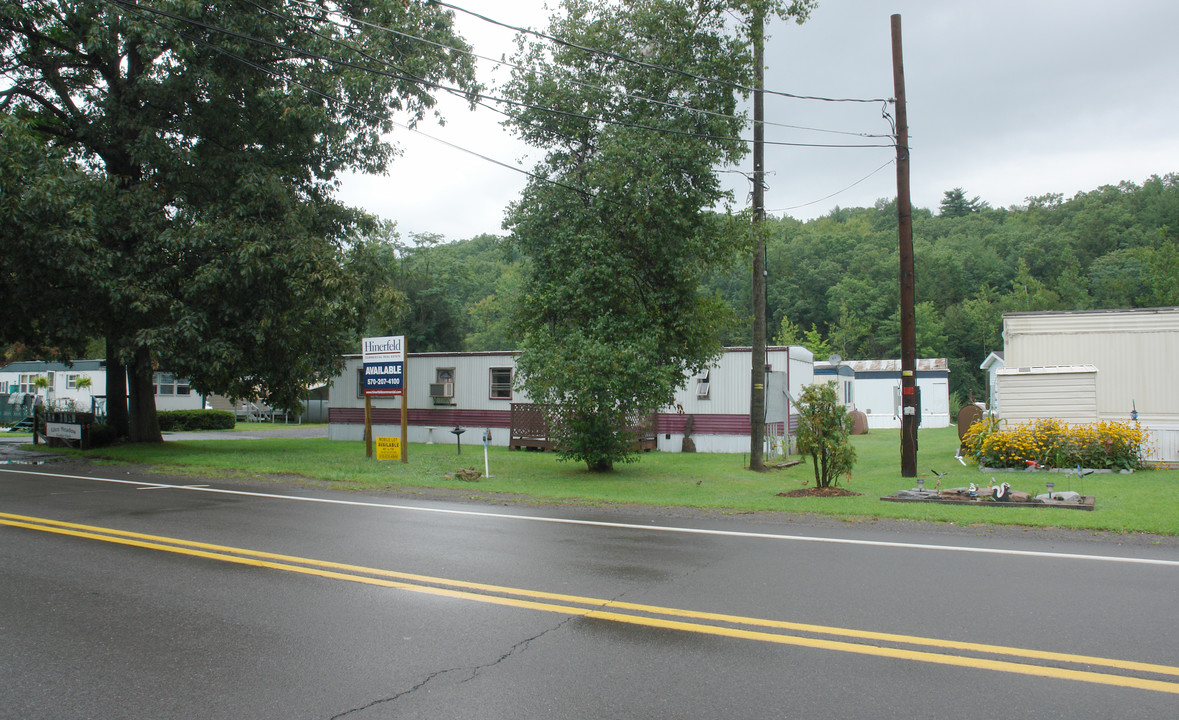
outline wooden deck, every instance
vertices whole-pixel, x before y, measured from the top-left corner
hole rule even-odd
[[[555,449],[548,418],[551,414],[550,406],[527,403],[511,403],[510,448],[514,450],[527,449],[546,451]],[[639,451],[645,452],[657,449],[657,413],[650,413],[636,427],[638,438],[636,444]]]

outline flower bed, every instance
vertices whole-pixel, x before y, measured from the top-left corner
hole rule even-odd
[[[1033,420],[1014,425],[1006,425],[994,418],[985,418],[971,426],[963,438],[963,454],[983,466],[995,468],[1080,468],[1117,470],[1143,468],[1147,433],[1135,422],[1102,421],[1086,424],[1070,424],[1054,418]]]

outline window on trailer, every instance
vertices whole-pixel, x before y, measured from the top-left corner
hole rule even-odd
[[[489,399],[512,400],[512,368],[490,368],[490,378]]]

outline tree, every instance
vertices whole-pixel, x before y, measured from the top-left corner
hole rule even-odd
[[[955,188],[945,192],[939,207],[939,215],[943,217],[963,217],[989,207],[987,203],[983,201],[977,196],[969,200],[966,199],[965,192],[962,188]]]
[[[797,433],[798,451],[812,456],[816,487],[822,488],[838,485],[839,476],[850,476],[856,457],[854,447],[849,443],[853,420],[839,400],[832,382],[806,386],[800,395],[798,405],[799,423]]]
[[[668,404],[687,373],[700,371],[720,354],[725,307],[700,291],[700,280],[718,264],[730,261],[748,236],[747,228],[708,210],[727,197],[712,168],[738,160],[746,151],[733,84],[749,81],[748,30],[731,35],[726,23],[734,3],[717,0],[649,0],[619,4],[598,0],[567,0],[547,33],[559,41],[524,45],[505,93],[518,104],[507,123],[522,139],[548,151],[506,221],[512,245],[528,262],[519,324],[524,329],[517,372],[529,396],[556,409],[561,421],[554,426],[563,458],[584,461],[591,470],[603,471],[634,457],[627,428],[637,417]],[[722,82],[701,82],[698,77],[719,78]]]
[[[44,358],[60,350],[68,355],[82,352],[92,325],[81,312],[93,298],[85,280],[102,259],[94,240],[94,212],[86,197],[88,177],[67,160],[63,152],[47,148],[26,123],[8,114],[0,114],[0,245],[5,249],[0,269],[0,307],[5,315],[0,323],[0,345],[7,347],[6,360]],[[53,318],[44,317],[46,307],[60,310]]]
[[[150,6],[115,0],[99,4],[69,0],[41,0],[7,7],[0,15],[0,109],[26,120],[47,148],[58,149],[85,170],[91,185],[95,251],[82,284],[90,294],[64,311],[53,305],[40,311],[42,326],[57,326],[63,315],[75,314],[106,342],[111,423],[134,440],[160,440],[152,392],[152,369],[161,366],[188,377],[197,392],[259,397],[278,407],[296,408],[305,383],[335,370],[359,327],[357,282],[345,268],[344,240],[365,218],[332,199],[335,176],[345,168],[381,173],[395,150],[380,137],[392,130],[395,112],[418,123],[432,106],[435,83],[448,82],[471,92],[475,83],[466,45],[453,33],[450,14],[431,3],[376,0],[344,6],[323,1],[259,0],[247,5],[159,0]],[[41,259],[50,270],[69,260],[56,252]],[[49,339],[39,327],[29,327],[34,340]],[[344,15],[345,8],[364,17],[363,23]]]
[[[823,360],[831,355],[831,344],[823,338],[814,322],[808,330],[803,331],[788,318],[783,317],[780,331],[773,341],[777,344],[786,346],[793,345],[800,345],[811,351],[816,359]]]

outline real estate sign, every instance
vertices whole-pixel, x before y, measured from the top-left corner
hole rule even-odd
[[[405,336],[389,336],[387,337],[363,338],[362,343],[363,391],[366,396],[402,396],[404,391],[405,343]]]
[[[401,449],[401,438],[397,437],[375,437],[376,445],[376,458],[379,460],[398,460],[402,458]]]

